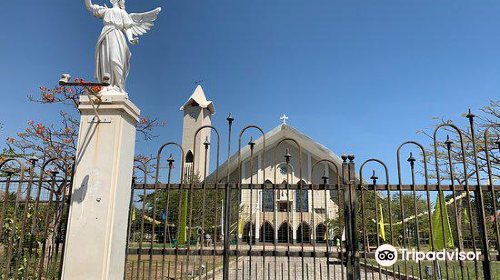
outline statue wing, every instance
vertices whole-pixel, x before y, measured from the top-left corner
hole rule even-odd
[[[157,17],[161,10],[161,8],[156,8],[156,9],[148,12],[142,13],[131,13],[130,16],[133,22],[133,24],[130,28],[132,31],[133,35],[137,36],[145,34],[154,24],[153,22],[155,21]]]

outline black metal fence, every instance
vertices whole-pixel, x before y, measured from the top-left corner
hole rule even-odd
[[[71,192],[71,167],[64,161],[57,159],[51,159],[45,162],[41,166],[37,166],[38,160],[34,158],[27,161],[15,158],[9,158],[0,160],[0,169],[1,173],[0,182],[0,272],[0,279],[60,279],[64,247],[64,241],[69,201],[68,196]]]
[[[274,160],[271,174],[253,175],[244,183],[242,179],[242,137],[249,128],[261,133],[264,152],[266,138],[261,128],[249,125],[239,133],[239,147],[237,159],[227,157],[226,176],[222,177],[219,164],[220,138],[217,130],[210,126],[201,127],[194,135],[195,150],[188,156],[188,163],[192,163],[197,156],[196,139],[200,130],[209,129],[214,131],[218,139],[216,149],[217,164],[215,174],[209,178],[196,178],[191,165],[187,166],[185,152],[179,144],[167,143],[160,148],[154,161],[137,162],[132,192],[125,279],[363,279],[496,279],[500,277],[500,240],[498,222],[500,215],[497,205],[500,201],[500,186],[494,184],[497,175],[499,146],[497,124],[486,127],[481,138],[475,135],[473,117],[469,112],[470,127],[464,131],[451,124],[444,124],[437,127],[434,134],[434,146],[430,153],[421,144],[411,141],[403,143],[397,150],[397,183],[390,182],[388,166],[379,159],[368,159],[356,169],[354,155],[343,155],[340,163],[329,159],[318,159],[310,169],[326,163],[334,172],[329,176],[325,173],[319,182],[304,182],[302,174],[302,148],[296,139],[284,138],[271,148]],[[450,252],[480,254],[479,258],[471,261],[456,259],[414,261],[408,259],[414,251],[437,252],[444,249]],[[299,158],[298,184],[278,183],[276,179],[278,157],[288,163],[291,157]],[[392,244],[397,250],[398,261],[386,268],[376,261],[376,249],[383,244]],[[287,149],[286,154],[278,156],[276,150],[283,143],[295,144],[298,152],[294,154]],[[438,133],[457,133],[456,141],[439,141]],[[175,162],[181,162],[179,183],[172,183]],[[255,168],[254,149],[255,143],[252,139],[249,143],[251,171]],[[370,169],[370,179],[366,174],[369,166],[382,171],[383,183],[379,183],[378,174]],[[228,154],[231,150],[231,130],[233,120],[231,116],[227,118],[229,127]],[[237,163],[236,179],[230,176],[230,165],[235,159]],[[179,155],[166,158],[164,152],[176,148]],[[206,140],[203,153],[208,154],[211,144]],[[401,159],[403,151],[410,151],[408,159]],[[464,132],[471,136],[465,140]],[[290,202],[294,196],[297,204]]]

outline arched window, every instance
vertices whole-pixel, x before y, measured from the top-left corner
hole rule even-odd
[[[307,212],[308,210],[309,202],[308,195],[308,191],[305,185],[305,181],[300,181],[297,186],[296,193],[296,199],[295,197],[296,203],[296,211],[299,212]],[[301,185],[302,187],[302,192],[301,189]]]
[[[193,154],[191,150],[189,150],[186,155],[185,162],[186,163],[193,163],[194,158]]]
[[[279,228],[278,231],[278,243],[292,243],[293,235],[292,229],[288,223],[289,222],[283,222]]]
[[[319,243],[325,243],[327,238],[327,227],[322,223],[321,223],[317,225],[316,230],[316,242]]]
[[[275,193],[273,189],[269,188],[266,188],[270,186],[268,186],[262,190],[262,211],[265,212],[273,212],[274,210],[274,199]],[[269,180],[265,180],[265,185],[270,185],[273,183]]]
[[[273,242],[274,244],[274,229],[272,225],[267,221],[261,226],[260,231],[260,237],[259,241],[262,242]]]
[[[297,237],[297,242],[302,243],[308,243],[310,242],[311,232],[310,226],[305,222],[302,222],[297,229],[296,233]]]

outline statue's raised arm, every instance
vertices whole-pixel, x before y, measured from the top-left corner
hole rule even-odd
[[[87,10],[91,12],[94,16],[94,17],[101,18],[103,17],[103,12],[107,7],[102,6],[94,4],[93,4],[91,0],[84,0]]]
[[[92,7],[93,5],[91,0],[84,0],[85,2],[85,3],[87,10],[92,11]]]
[[[134,13],[128,14],[125,9],[125,0],[110,0],[112,8],[93,4],[91,0],[84,0],[86,7],[94,16],[103,20],[104,26],[97,43],[95,56],[96,66],[95,76],[101,82],[107,82],[111,85],[103,89],[100,93],[119,94],[125,94],[125,84],[129,71],[131,54],[128,46],[127,41],[133,44],[137,44],[139,39],[133,36],[142,35],[149,31],[161,10],[161,8],[157,8],[151,11],[143,13]]]

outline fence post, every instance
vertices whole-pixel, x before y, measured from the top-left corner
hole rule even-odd
[[[360,279],[360,264],[359,257],[358,226],[357,221],[358,211],[358,207],[356,175],[355,170],[354,155],[348,155],[349,161],[349,185],[351,205],[351,224],[352,252],[351,256],[352,260],[351,259],[354,272],[354,279]]]
[[[346,255],[347,278],[349,280],[355,280],[360,279],[359,252],[357,239],[358,234],[357,225],[357,202],[356,189],[355,172],[354,155],[342,155],[343,162],[342,165],[342,183],[344,186],[344,213],[345,225],[346,249],[347,257]],[[350,162],[346,162],[348,158]]]
[[[230,236],[230,229],[231,221],[230,212],[231,204],[230,200],[231,194],[231,185],[229,184],[230,178],[231,149],[231,140],[232,124],[234,120],[230,112],[226,119],[228,122],[228,145],[227,164],[227,168],[225,192],[224,200],[225,204],[224,209],[224,225],[225,223],[224,232],[224,240],[223,263],[223,279],[229,279],[229,254],[231,237]],[[238,230],[236,230],[236,234],[238,234]]]
[[[230,227],[231,223],[230,210],[231,206],[230,199],[230,191],[231,185],[227,182],[225,187],[224,210],[223,217],[224,223],[224,239],[223,262],[223,279],[229,279],[229,259],[230,243],[231,239],[230,234]]]
[[[75,165],[73,188],[71,198],[66,237],[66,243],[62,273],[62,280],[77,280],[96,279],[119,280],[124,279],[125,266],[125,251],[127,236],[128,217],[130,202],[136,130],[136,125],[139,119],[140,110],[124,95],[103,95],[100,102],[91,97],[85,95],[80,97],[80,106],[81,116]]]

